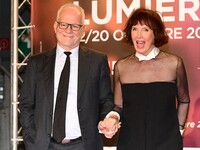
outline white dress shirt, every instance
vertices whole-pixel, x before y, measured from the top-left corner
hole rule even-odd
[[[69,84],[67,100],[66,111],[66,120],[65,127],[66,139],[74,139],[81,136],[81,134],[78,116],[77,105],[77,99],[78,71],[78,51],[79,47],[76,47],[69,52],[71,52],[70,59],[70,73]],[[64,53],[65,50],[63,49],[58,45],[57,44],[56,57],[55,63],[54,82],[54,101],[53,114],[54,114],[56,102],[56,100],[58,88],[60,76],[65,63],[66,57],[66,56]]]

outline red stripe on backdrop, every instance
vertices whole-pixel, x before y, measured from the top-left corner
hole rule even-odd
[[[142,6],[142,7],[146,6],[155,10],[162,11],[163,18],[169,34],[170,38],[169,44],[163,47],[163,49],[169,49],[169,51],[182,57],[185,63],[188,77],[189,87],[191,99],[191,105],[188,120],[186,126],[186,131],[184,135],[184,147],[200,147],[200,91],[200,80],[199,76],[200,72],[200,0],[189,0],[185,1],[181,0],[167,2],[143,0],[123,0],[115,1],[109,0],[93,1],[87,0],[81,1],[75,1],[84,8],[86,13],[86,33],[82,40],[82,44],[104,52],[108,55],[111,71],[115,61],[131,53],[131,49],[130,47],[119,42],[122,35],[122,30],[125,22],[133,9]],[[51,49],[56,45],[53,28],[53,24],[55,20],[57,9],[66,2],[72,2],[72,0],[58,0],[60,1],[51,0],[45,1],[37,0],[32,1],[31,16],[31,21],[36,27],[32,31],[32,46],[34,50],[34,54]]]

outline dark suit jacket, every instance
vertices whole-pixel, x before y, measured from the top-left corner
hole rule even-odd
[[[29,59],[27,67],[25,72],[24,81],[21,89],[20,96],[20,102],[19,107],[21,112],[20,115],[20,122],[22,126],[22,130],[24,142],[27,150],[46,150],[48,147],[50,141],[52,129],[53,102],[54,84],[54,69],[55,63],[56,47],[52,50],[38,55],[33,56]],[[77,107],[82,137],[83,142],[85,150],[102,150],[103,145],[101,136],[98,132],[97,126],[99,121],[104,118],[107,113],[112,110],[113,106],[113,95],[111,89],[110,72],[106,55],[96,52],[84,47],[80,46],[79,53],[78,76],[78,95],[77,100],[78,102]]]

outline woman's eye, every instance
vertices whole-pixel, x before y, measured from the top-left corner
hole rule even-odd
[[[132,27],[132,30],[135,31],[137,29],[134,27]]]
[[[147,28],[142,29],[147,32],[150,30]]]

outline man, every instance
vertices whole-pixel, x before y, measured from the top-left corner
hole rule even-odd
[[[20,102],[19,107],[21,112],[20,115],[20,120],[22,127],[24,143],[27,150],[75,150],[103,150],[103,142],[97,126],[99,121],[104,119],[108,112],[112,111],[113,105],[113,97],[111,89],[110,73],[106,55],[96,52],[84,47],[80,46],[80,40],[84,33],[84,23],[85,15],[83,10],[81,7],[71,4],[64,4],[58,11],[56,20],[54,24],[54,29],[57,40],[57,46],[50,51],[34,56],[30,58],[26,70],[26,72],[20,94]],[[57,107],[56,105],[59,86],[59,82],[62,70],[65,63],[66,56],[63,52],[71,52],[70,57],[70,73],[68,90],[65,115],[65,136],[61,141],[57,141],[55,137],[55,130],[57,129],[61,130],[61,126],[55,127],[56,123],[55,119]]]

